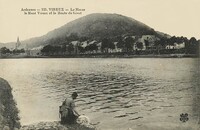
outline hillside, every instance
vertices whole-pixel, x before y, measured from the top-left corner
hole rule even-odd
[[[77,19],[66,24],[58,28],[47,33],[47,34],[40,37],[33,38],[23,41],[21,41],[23,47],[26,43],[27,44],[29,48],[37,47],[42,45],[43,46],[48,44],[49,40],[57,38],[64,38],[68,36],[73,33],[78,35],[80,37],[87,37],[91,39],[97,39],[95,40],[101,39],[105,37],[112,37],[125,35],[127,34],[136,35],[155,34],[153,35],[161,36],[160,34],[155,31],[150,27],[132,18],[117,14],[112,14],[94,13],[96,14],[91,14]]]
[[[97,13],[99,14],[91,14],[84,17],[82,17],[71,22],[70,22],[63,26],[50,32],[46,35],[47,38],[51,38],[53,37],[70,35],[72,33],[76,33],[81,37],[88,37],[96,39],[109,36],[110,37],[127,34],[139,35],[148,34],[154,34],[155,32],[153,29],[142,23],[131,18],[117,14],[103,14]]]

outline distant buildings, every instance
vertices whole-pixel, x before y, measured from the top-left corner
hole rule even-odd
[[[29,50],[27,50],[27,55],[34,56],[36,56],[41,55],[41,51],[43,47],[44,46],[38,46],[40,47],[33,48]]]
[[[133,49],[134,50],[155,50],[156,49],[155,42],[160,39],[158,38],[154,35],[144,35],[142,36],[135,41],[136,42],[132,44],[134,44]],[[138,46],[139,42],[141,45],[142,46]]]
[[[164,48],[168,50],[173,49],[181,49],[185,48],[185,42],[180,43],[176,43],[176,42],[172,45],[168,45]]]
[[[154,35],[143,35],[141,36],[120,36],[116,38],[108,39],[110,38],[105,38],[100,40],[96,40],[86,39],[83,41],[76,40],[68,42],[67,41],[57,45],[56,44],[52,45],[48,45],[50,48],[46,50],[41,54],[45,55],[55,55],[76,54],[94,54],[115,53],[122,53],[127,52],[133,54],[160,54],[181,53],[186,53],[187,47],[189,43],[187,41],[187,37],[185,41],[184,38],[177,37],[169,38],[160,38]],[[40,50],[42,50],[42,48],[38,48],[40,49],[34,49],[35,53],[30,53],[30,55],[40,55]]]

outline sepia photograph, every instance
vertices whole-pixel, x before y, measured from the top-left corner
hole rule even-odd
[[[200,52],[200,18],[198,13],[200,12],[200,0],[123,0],[58,0],[0,0],[0,130],[200,130],[200,62],[199,58]]]

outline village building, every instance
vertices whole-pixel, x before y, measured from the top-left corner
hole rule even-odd
[[[27,51],[27,54],[28,52],[30,56],[36,56],[41,55],[41,51],[43,47],[44,46],[38,46],[40,47],[33,48]]]
[[[143,35],[142,37],[138,38],[138,40],[134,43],[133,50],[155,50],[156,49],[155,44],[156,41],[160,39],[158,38],[154,35]],[[141,44],[139,48],[138,43],[142,44],[142,46]]]
[[[176,42],[172,45],[168,45],[164,48],[168,50],[173,49],[181,49],[185,48],[185,42],[180,43],[176,43]]]
[[[175,49],[180,49],[185,48],[185,42],[181,42],[183,43],[174,43],[175,47]]]
[[[72,44],[74,48],[73,54],[74,53],[75,54],[79,54],[78,45],[79,47],[80,42],[78,41],[73,41],[69,43]]]
[[[82,42],[81,41],[80,46],[84,48],[88,45],[88,42],[86,41]]]
[[[93,40],[89,42],[88,45],[89,46],[96,44],[95,45],[97,46],[97,41],[95,40]],[[95,49],[97,50],[90,50],[89,53],[97,53],[98,49],[98,47]]]
[[[101,53],[101,50],[102,42],[98,42],[97,45],[97,49],[98,47],[97,52],[97,53]]]
[[[118,53],[116,52],[122,52],[122,48],[118,48],[117,46],[118,42],[114,42],[115,47],[114,52]]]

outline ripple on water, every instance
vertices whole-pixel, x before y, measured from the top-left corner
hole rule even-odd
[[[147,59],[143,59],[137,58],[139,59],[48,59],[38,60],[34,59],[34,62],[30,60],[24,60],[23,66],[22,68],[18,61],[12,60],[13,64],[7,64],[4,66],[5,72],[0,73],[1,76],[8,78],[8,80],[12,81],[20,103],[25,106],[27,102],[31,102],[25,97],[30,96],[39,97],[38,103],[43,105],[45,100],[49,101],[47,106],[55,107],[54,109],[46,108],[47,111],[41,111],[48,117],[52,116],[55,120],[57,119],[56,114],[52,115],[55,111],[57,113],[58,106],[66,97],[70,96],[72,92],[76,91],[80,94],[76,101],[77,108],[83,113],[94,116],[95,118],[102,117],[99,121],[102,119],[110,124],[117,120],[122,122],[127,121],[132,121],[141,120],[142,122],[151,118],[148,114],[151,113],[163,114],[161,110],[170,110],[180,106],[186,108],[190,108],[188,102],[193,101],[193,90],[199,80],[199,76],[194,74],[197,72],[190,70],[196,70],[192,65],[187,63],[193,62],[193,59]],[[45,117],[35,112],[33,118],[26,114],[22,115],[22,120],[25,119],[36,120]],[[38,107],[31,103],[32,107],[28,106],[23,108],[29,111],[29,109]],[[160,69],[160,64],[162,63],[165,69]],[[12,67],[13,73],[7,73]],[[8,60],[4,60],[0,63],[2,66],[2,62],[6,62]],[[29,68],[30,63],[35,65],[30,67]],[[34,64],[37,60],[38,64]],[[14,72],[17,76],[13,75]]]

